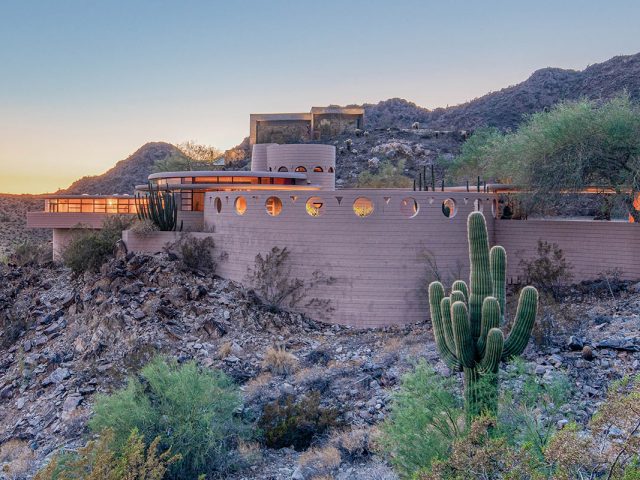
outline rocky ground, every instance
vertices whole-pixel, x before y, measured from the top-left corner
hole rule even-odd
[[[37,243],[46,243],[50,245],[52,235],[50,230],[42,229],[26,229],[26,213],[29,211],[42,211],[44,206],[44,200],[34,195],[18,195],[0,194],[0,262],[6,255],[10,254],[18,243],[28,240]]]
[[[194,359],[205,368],[221,368],[241,385],[247,411],[259,412],[265,403],[287,394],[301,396],[313,390],[321,391],[322,405],[337,408],[347,431],[364,436],[386,417],[391,399],[401,377],[416,360],[424,358],[443,374],[452,375],[438,359],[429,324],[364,331],[318,323],[296,314],[265,312],[245,288],[224,279],[182,271],[168,255],[145,256],[128,254],[106,264],[100,273],[74,278],[68,270],[52,264],[44,268],[0,266],[0,320],[2,324],[0,364],[0,445],[12,442],[28,448],[31,456],[24,472],[31,472],[60,446],[77,446],[87,434],[85,426],[96,394],[113,391],[158,352],[184,359]],[[570,380],[573,396],[558,423],[572,417],[584,423],[596,410],[610,381],[640,370],[640,285],[617,283],[613,288],[595,283],[572,288],[559,302],[548,302],[540,322],[546,330],[537,334],[542,347],[532,342],[524,356],[531,369],[543,379],[562,371]],[[232,480],[309,478],[299,463],[308,462],[309,453],[257,448],[252,467],[237,474]],[[357,455],[338,454],[334,479],[388,479],[396,477],[382,459],[365,449]],[[265,351],[278,344],[295,356],[288,374],[272,374],[265,362]],[[339,434],[333,433],[329,440],[319,439],[318,444],[340,445]],[[589,359],[585,344],[591,349],[594,358]]]

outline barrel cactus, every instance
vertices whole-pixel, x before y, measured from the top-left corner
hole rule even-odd
[[[429,296],[430,310],[437,348],[442,359],[452,370],[464,372],[464,403],[468,423],[474,417],[484,413],[495,414],[497,409],[498,385],[498,370],[500,362],[521,354],[527,345],[537,313],[538,293],[534,287],[526,286],[521,291],[516,315],[507,339],[500,328],[505,319],[506,253],[503,247],[497,246],[489,249],[488,236],[485,218],[481,212],[472,212],[467,219],[470,265],[470,285],[459,279],[452,284],[450,296],[446,296],[442,283],[434,282],[429,285]]]
[[[158,188],[154,188],[153,184],[149,182],[148,187],[149,189],[148,194],[144,195],[137,194],[135,199],[137,210],[137,215],[140,220],[150,220],[157,226],[160,231],[171,231],[182,230],[182,221],[178,227],[177,217],[178,208],[174,192],[167,191],[162,191]]]

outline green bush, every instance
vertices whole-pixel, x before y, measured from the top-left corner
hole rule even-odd
[[[8,263],[12,263],[19,266],[32,265],[38,265],[52,260],[52,253],[50,245],[35,242],[28,240],[26,240],[18,244],[17,244],[7,259]]]
[[[389,161],[385,161],[380,164],[376,173],[372,173],[368,171],[363,171],[358,175],[357,188],[411,188],[413,184],[412,178],[408,177],[403,174],[405,163],[404,159],[398,161],[396,165]]]
[[[168,451],[158,454],[159,437],[155,438],[146,449],[144,439],[135,428],[129,436],[121,452],[117,454],[112,450],[110,445],[113,440],[113,431],[105,430],[98,440],[91,441],[84,447],[75,452],[65,452],[55,455],[46,467],[37,473],[33,480],[162,480],[169,466],[180,460],[180,455],[173,455]]]
[[[197,238],[188,234],[184,234],[179,237],[178,241],[171,246],[169,250],[175,252],[179,258],[182,269],[188,271],[196,271],[212,273],[216,270],[216,263],[213,254],[215,243],[212,237]]]
[[[414,371],[403,376],[400,390],[395,394],[390,415],[381,426],[381,446],[390,456],[392,464],[402,476],[409,477],[419,471],[430,467],[434,460],[446,458],[453,442],[464,433],[464,413],[460,396],[456,392],[455,378],[445,378],[436,373],[430,365],[423,361],[416,366]]]
[[[128,228],[133,220],[129,217],[114,215],[106,218],[101,229],[96,229],[82,228],[74,238],[69,243],[62,254],[63,263],[74,271],[74,273],[82,273],[88,271],[97,271],[106,260],[113,255],[114,249],[117,241],[121,239],[122,231]]]
[[[159,447],[181,455],[181,459],[170,468],[168,478],[177,479],[195,479],[201,474],[218,476],[233,469],[239,464],[235,449],[238,440],[249,437],[248,428],[233,413],[242,405],[238,389],[224,373],[216,370],[200,370],[194,361],[180,365],[175,361],[157,357],[142,369],[138,378],[130,378],[127,387],[111,395],[98,397],[90,424],[92,431],[99,432],[108,428],[114,431],[114,448],[121,450],[131,429],[137,428],[146,439],[160,437]]]
[[[296,403],[293,395],[288,395],[274,402],[267,404],[259,421],[259,426],[263,432],[265,444],[271,448],[279,448],[292,447],[299,451],[307,449],[315,437],[324,433],[330,428],[338,426],[338,413],[335,409],[320,407],[320,392],[314,391]]]

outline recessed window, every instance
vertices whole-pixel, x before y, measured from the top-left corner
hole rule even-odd
[[[457,211],[456,203],[453,199],[449,198],[442,202],[442,213],[446,216],[444,217],[452,218],[456,215]]]
[[[307,171],[306,167],[302,166],[299,166],[295,168],[295,172],[302,173],[307,172]]]
[[[400,211],[402,215],[407,218],[411,218],[415,217],[418,213],[419,209],[419,205],[415,199],[411,197],[408,197],[401,200],[400,207]]]
[[[477,211],[482,212],[483,210],[483,204],[481,199],[475,199],[473,203],[474,207],[474,211]]]
[[[309,215],[315,217],[321,216],[324,212],[325,207],[324,202],[321,197],[310,197],[306,203],[306,210]]]
[[[236,212],[239,215],[244,215],[247,209],[247,202],[245,198],[246,197],[240,196],[236,198],[234,203]]]
[[[272,196],[267,199],[265,203],[265,207],[268,214],[272,216],[277,216],[281,213],[282,209],[282,201],[277,197]]]
[[[323,168],[320,166],[316,166],[313,170],[313,172],[315,172],[319,173],[323,172]]]
[[[220,198],[218,197],[216,197],[214,201],[215,208],[218,214],[221,213],[222,206],[222,202]]]
[[[356,215],[363,218],[368,216],[372,214],[374,210],[374,206],[373,202],[369,199],[365,197],[359,197],[354,201],[353,206],[353,210]]]
[[[498,203],[496,199],[493,199],[492,204],[492,215],[494,218],[498,218]]]
[[[333,167],[329,167],[328,169],[328,173],[334,173],[334,169]]]
[[[281,166],[280,168],[279,166],[278,172],[288,172],[288,171],[287,167],[283,166]]]

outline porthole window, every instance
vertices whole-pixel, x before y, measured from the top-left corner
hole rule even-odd
[[[288,172],[288,171],[287,167],[283,166],[281,166],[280,168],[279,166],[278,172]]]
[[[323,172],[323,168],[320,166],[316,166],[313,170],[313,172],[315,172],[319,173]]]
[[[372,214],[374,210],[374,205],[372,201],[368,198],[364,197],[358,197],[353,204],[353,210],[356,215],[362,218],[366,217]]]
[[[282,201],[277,197],[271,196],[273,197],[268,197],[265,203],[265,207],[268,214],[272,216],[277,216],[281,213],[282,209]]]
[[[408,197],[401,200],[400,207],[400,212],[403,217],[408,218],[413,218],[418,214],[419,208],[418,202],[412,197]]]
[[[295,168],[295,172],[302,173],[307,172],[307,169],[303,166],[299,166]]]
[[[456,215],[457,211],[456,203],[453,199],[449,198],[442,202],[442,213],[443,213],[445,217],[452,218]]]
[[[324,201],[319,197],[310,197],[306,203],[306,210],[309,215],[315,217],[321,216],[324,213],[325,207]]]
[[[483,204],[481,199],[475,199],[473,203],[474,207],[474,211],[477,211],[482,212],[483,210]]]
[[[236,212],[238,215],[242,215],[246,212],[247,206],[247,202],[245,198],[246,197],[240,196],[236,198],[234,203]]]
[[[214,205],[217,213],[221,213],[222,206],[222,202],[220,198],[218,197],[216,197],[214,201]]]
[[[328,173],[334,173],[334,169],[333,167],[329,167],[328,169]]]

